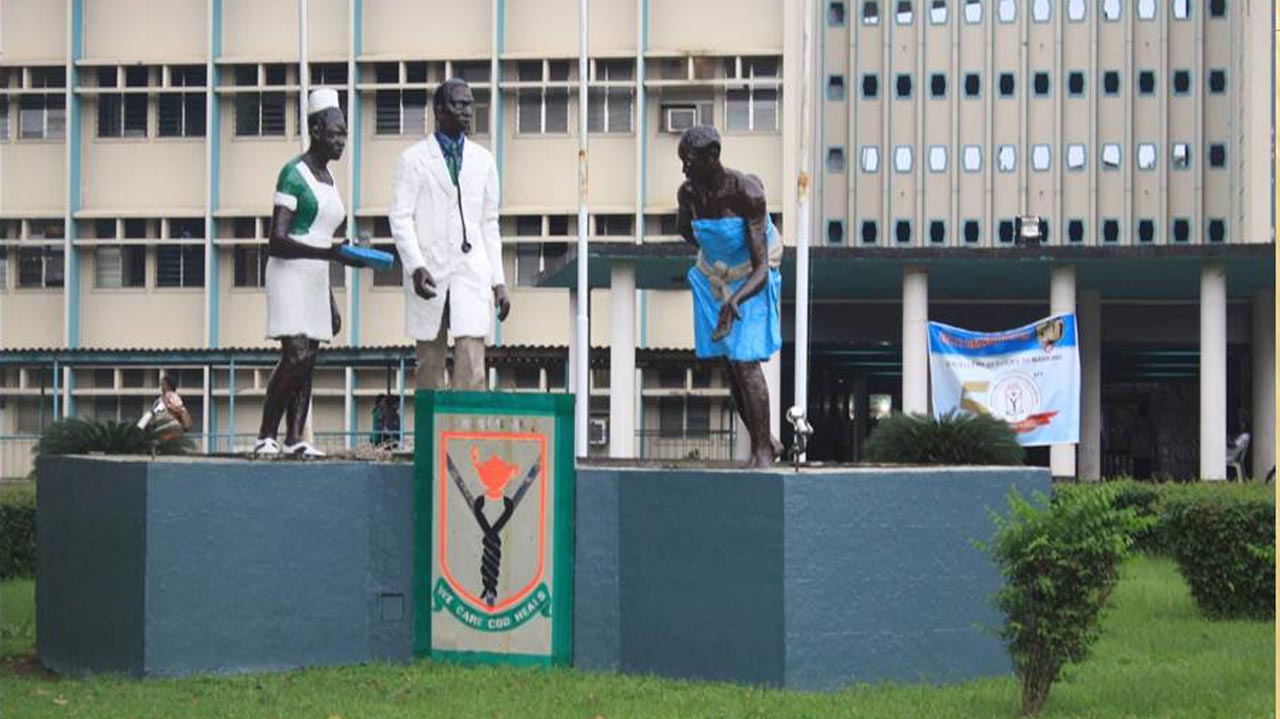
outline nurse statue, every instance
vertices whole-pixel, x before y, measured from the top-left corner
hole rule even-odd
[[[338,252],[343,243],[334,241],[334,233],[345,218],[345,210],[328,165],[342,156],[348,132],[335,89],[317,87],[308,97],[309,148],[300,156],[290,160],[279,173],[274,198],[265,275],[267,302],[267,337],[281,341],[282,355],[268,382],[261,426],[252,452],[257,455],[324,456],[322,452],[302,439],[312,395],[312,376],[319,343],[331,341],[342,322],[329,285],[330,261],[357,266],[362,265]],[[283,446],[276,439],[281,416],[286,418],[286,436]]]
[[[723,167],[720,162],[721,142],[717,131],[703,125],[685,131],[678,148],[686,181],[678,188],[678,222],[680,235],[699,248],[696,264],[686,275],[692,289],[696,354],[699,359],[723,357],[733,400],[751,438],[751,457],[748,467],[769,467],[783,448],[771,434],[769,395],[761,364],[781,348],[780,312],[782,242],[768,215],[763,185],[758,177]]]

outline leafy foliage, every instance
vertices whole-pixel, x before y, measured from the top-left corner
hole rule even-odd
[[[164,439],[153,429],[143,430],[128,422],[107,421],[92,419],[66,418],[49,425],[44,431],[34,450],[37,454],[58,455],[97,453],[108,454],[145,454],[154,451],[159,454],[181,454],[194,448],[190,440],[181,437]]]
[[[35,571],[35,530],[36,510],[35,487],[31,483],[0,489],[0,578],[33,576]]]
[[[1163,515],[1167,545],[1189,587],[1198,607],[1208,617],[1214,619],[1238,618],[1273,619],[1275,614],[1275,509],[1274,496],[1271,501],[1223,492],[1196,496],[1185,494],[1172,498],[1166,504]]]
[[[952,411],[939,419],[928,416],[896,413],[880,420],[868,440],[867,457],[873,462],[937,465],[1021,465],[1025,452],[1017,442],[1015,434],[1007,423],[993,417]]]
[[[1099,619],[1119,576],[1118,567],[1130,549],[1133,535],[1151,523],[1132,508],[1116,508],[1114,488],[1079,487],[1063,487],[1051,502],[1041,494],[1029,501],[1012,491],[1008,500],[1011,512],[1008,519],[993,513],[998,534],[986,548],[1005,576],[1005,584],[996,596],[996,603],[1006,617],[1001,636],[1010,651],[1021,694],[1021,711],[1028,717],[1039,713],[1048,697],[1049,691],[1066,664],[1083,661],[1099,636]]]

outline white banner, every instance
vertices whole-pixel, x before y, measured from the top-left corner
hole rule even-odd
[[[1060,314],[1009,331],[992,333],[975,332],[935,322],[929,322],[929,353],[934,415],[939,417],[954,410],[990,415],[1007,421],[1017,434],[1019,443],[1026,447],[1079,442],[1080,369],[1075,314]]]

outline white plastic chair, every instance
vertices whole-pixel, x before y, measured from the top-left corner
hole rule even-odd
[[[1243,462],[1248,450],[1251,440],[1251,435],[1247,432],[1245,432],[1235,438],[1235,440],[1229,445],[1227,453],[1227,478],[1230,482],[1231,474],[1231,469],[1234,468],[1236,475],[1236,481],[1243,481],[1244,477],[1243,472]]]

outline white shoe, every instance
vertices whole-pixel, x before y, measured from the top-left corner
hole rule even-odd
[[[280,455],[280,447],[277,441],[272,438],[263,438],[256,441],[252,451],[253,455]]]
[[[284,445],[282,449],[283,454],[305,457],[323,457],[327,455],[305,441],[301,441],[292,445]]]

